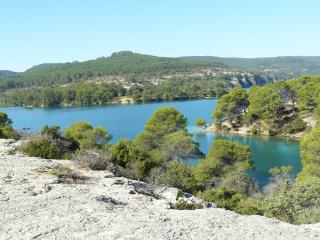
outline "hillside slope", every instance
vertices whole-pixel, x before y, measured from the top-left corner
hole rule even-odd
[[[274,74],[281,78],[293,78],[298,77],[304,75],[320,75],[320,57],[316,56],[287,56],[279,57],[257,58],[227,58],[208,56],[192,56],[188,57],[181,57],[185,60],[202,61],[215,61],[223,63],[233,68],[240,69],[244,71],[250,71],[264,73]]]
[[[78,168],[70,161],[47,160],[27,157],[19,155],[7,155],[7,151],[13,148],[13,144],[6,140],[0,140],[0,212],[2,217],[0,221],[0,239],[133,239],[202,239],[236,240],[247,239],[300,239],[320,239],[320,224],[296,226],[260,216],[242,216],[233,212],[218,208],[210,208],[194,210],[178,210],[170,209],[169,201],[165,198],[159,199],[139,193],[135,186],[142,183],[122,178],[113,177],[111,173],[104,171],[90,171]],[[59,165],[68,166],[77,170],[82,177],[82,184],[67,184],[59,182],[57,176],[48,173]]]
[[[84,80],[100,80],[105,76],[118,76],[127,77],[134,76],[142,78],[156,76],[163,76],[181,72],[190,72],[205,68],[205,69],[226,68],[227,66],[221,63],[214,61],[196,61],[173,58],[159,57],[125,51],[123,52],[115,53],[109,57],[104,57],[82,62],[62,63],[48,63],[35,66],[26,71],[17,77],[10,77],[0,80],[0,89],[8,89],[26,87],[64,84]]]
[[[8,70],[0,70],[0,78],[4,77],[8,77],[17,76],[19,75],[19,73]]]
[[[158,84],[176,76],[182,77],[186,79],[193,78],[198,78],[204,80],[223,80],[228,82],[239,83],[245,87],[249,87],[254,84],[261,85],[281,79],[285,79],[294,78],[303,75],[320,75],[320,57],[290,57],[256,58],[249,59],[243,58],[225,58],[205,56],[177,57],[179,58],[160,57],[126,51],[113,53],[110,57],[103,57],[92,60],[81,62],[76,61],[64,63],[46,63],[35,66],[18,75],[12,73],[5,75],[0,79],[0,91],[8,90],[18,88],[49,86],[57,86],[82,81],[93,81],[97,82],[106,81],[110,81],[124,85],[128,80],[131,84],[134,81]]]

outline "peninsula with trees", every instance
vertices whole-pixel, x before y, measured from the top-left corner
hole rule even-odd
[[[241,88],[237,88],[222,96],[218,101],[212,116],[215,124],[206,128],[207,131],[220,132],[226,132],[236,134],[251,134],[292,137],[301,138],[305,131],[316,126],[316,114],[320,111],[319,107],[320,99],[320,79],[317,75],[313,77],[302,77],[296,80],[280,81],[266,85],[262,87],[254,86],[248,91]]]

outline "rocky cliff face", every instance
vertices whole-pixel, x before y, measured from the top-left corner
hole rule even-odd
[[[110,172],[102,171],[92,171],[80,168],[71,161],[48,160],[26,157],[19,154],[8,155],[15,144],[5,140],[0,140],[0,239],[198,239],[238,239],[320,239],[320,224],[296,226],[260,216],[242,216],[233,212],[211,206],[196,210],[177,210],[171,208],[174,200],[176,191],[172,189],[165,194],[159,193],[157,198],[144,193],[143,189],[149,188],[145,183],[114,177]],[[59,169],[73,169],[78,175],[72,181],[61,181],[61,176],[55,171]],[[185,198],[193,198],[186,195]]]
[[[241,75],[236,77],[240,85],[245,88],[248,88],[254,85],[262,86],[269,83],[272,83],[278,80],[275,76],[265,76],[257,74],[249,73],[242,73]]]

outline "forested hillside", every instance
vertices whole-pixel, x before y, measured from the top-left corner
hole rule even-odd
[[[135,53],[128,51],[114,53],[109,57],[103,57],[93,60],[82,62],[42,64],[33,67],[22,73],[17,73],[6,71],[0,71],[0,106],[52,106],[91,105],[104,104],[113,102],[123,96],[129,97],[135,102],[165,101],[214,97],[218,97],[238,86],[249,87],[256,85],[262,86],[283,79],[289,79],[306,74],[312,75],[320,72],[319,57],[290,57],[247,59],[233,58],[199,57],[167,58]]]
[[[316,56],[307,57],[301,56],[272,57],[266,58],[226,58],[206,56],[191,56],[181,58],[186,60],[203,61],[216,61],[224,63],[230,67],[248,71],[270,73],[272,73],[282,78],[287,78],[298,77],[302,75],[320,75],[320,57]]]
[[[209,68],[214,68],[227,67],[223,64],[215,61],[196,61],[152,56],[148,55],[138,54],[126,51],[124,52],[115,53],[108,57],[103,57],[93,60],[82,62],[47,64],[43,64],[33,67],[17,77],[1,79],[0,84],[0,90],[4,90],[8,89],[38,86],[53,85],[64,84],[77,81],[94,79],[97,80],[104,76],[122,76],[131,79],[166,75],[179,72],[189,72],[196,69]]]
[[[8,77],[17,76],[19,75],[19,73],[7,70],[0,70],[0,78],[4,77]]]

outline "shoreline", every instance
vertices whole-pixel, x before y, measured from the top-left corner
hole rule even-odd
[[[216,133],[228,134],[242,136],[249,136],[247,135],[255,136],[259,136],[276,137],[289,139],[299,141],[303,138],[306,133],[306,129],[308,128],[313,128],[316,126],[317,122],[316,118],[312,115],[308,115],[303,118],[303,120],[306,124],[306,128],[305,130],[300,132],[289,134],[270,135],[268,131],[264,130],[259,132],[259,133],[254,134],[252,131],[253,127],[257,129],[257,125],[251,125],[249,126],[243,125],[236,130],[232,129],[229,123],[225,123],[222,125],[228,129],[229,130],[218,130],[215,128],[215,124],[211,124],[203,129],[207,132]],[[261,131],[261,126],[258,126],[258,127]]]
[[[13,108],[18,107],[26,109],[30,109],[37,108],[42,109],[55,108],[59,108],[88,107],[110,106],[121,105],[135,105],[148,104],[157,103],[176,102],[194,101],[209,100],[214,100],[219,98],[217,97],[213,97],[211,98],[206,98],[186,99],[179,99],[166,101],[164,100],[142,102],[144,101],[138,102],[134,102],[132,99],[132,102],[118,101],[113,100],[113,101],[101,104],[92,104],[88,105],[74,104],[67,104],[51,106],[30,106],[16,105],[0,106],[0,108]]]
[[[303,137],[305,133],[306,132],[300,132],[295,134],[291,134],[285,135],[284,134],[278,135],[271,135],[264,131],[258,134],[254,134],[250,132],[244,131],[243,130],[252,129],[249,127],[241,127],[239,131],[231,130],[227,131],[219,130],[215,129],[215,124],[212,124],[204,128],[204,131],[208,133],[221,134],[229,135],[246,136],[258,136],[273,137],[284,138],[288,140],[291,140],[300,141]]]

